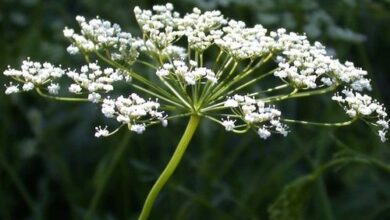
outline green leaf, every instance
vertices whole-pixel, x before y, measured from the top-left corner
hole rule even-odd
[[[310,194],[316,179],[314,175],[307,175],[302,177],[301,177],[291,183],[284,188],[281,193],[275,201],[268,209],[270,220],[300,220],[304,219],[305,209],[308,198],[309,200]]]

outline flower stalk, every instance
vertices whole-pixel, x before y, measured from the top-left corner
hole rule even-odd
[[[145,201],[140,215],[138,219],[141,220],[146,220],[149,216],[153,205],[156,198],[161,190],[173,173],[180,162],[192,138],[195,131],[198,126],[200,119],[200,117],[196,115],[191,115],[185,131],[182,136],[177,146],[175,151],[167,165],[157,180],[154,184],[147,197]]]

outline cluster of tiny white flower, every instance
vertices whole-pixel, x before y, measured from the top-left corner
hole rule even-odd
[[[344,96],[339,93],[337,93],[331,98],[341,104],[344,108],[349,117],[354,118],[358,117],[363,119],[367,122],[373,125],[378,128],[378,133],[382,142],[384,142],[387,140],[386,135],[388,131],[389,127],[389,120],[387,120],[387,115],[385,107],[376,100],[371,97],[367,95],[363,95],[357,92],[353,92],[353,91],[349,89],[345,89],[341,92]],[[374,118],[375,122],[371,122]]]
[[[270,53],[275,43],[274,39],[266,35],[267,31],[262,25],[257,25],[252,28],[247,28],[245,23],[241,21],[230,20],[227,26],[222,28],[224,36],[220,38],[215,40],[215,43],[233,57],[237,59],[247,59],[249,58],[254,59],[260,57],[265,54]]]
[[[128,98],[121,96],[115,99],[107,98],[103,100],[101,112],[108,118],[115,118],[120,123],[125,125],[127,124],[129,129],[139,134],[143,133],[145,129],[147,124],[157,123],[155,122],[161,123],[166,127],[167,123],[166,117],[163,112],[158,111],[160,104],[156,101],[149,100],[147,101],[136,94],[132,93]],[[98,127],[95,136],[106,136],[101,134],[106,128],[102,129],[101,127]]]
[[[202,11],[197,8],[182,16],[175,11],[172,4],[155,5],[152,10],[144,10],[138,7],[134,8],[135,17],[142,31],[142,37],[134,37],[129,33],[123,32],[119,25],[96,17],[88,21],[82,16],[75,17],[80,27],[80,33],[76,33],[73,29],[65,28],[63,33],[72,43],[67,49],[70,54],[82,53],[86,55],[93,52],[96,56],[85,56],[89,64],[82,67],[80,72],[65,70],[47,63],[42,64],[24,60],[21,70],[7,69],[4,74],[13,78],[18,84],[11,83],[7,86],[6,94],[39,89],[44,86],[51,95],[57,95],[61,86],[53,80],[65,75],[74,81],[68,88],[69,92],[78,95],[89,95],[84,99],[96,103],[103,102],[103,112],[106,116],[114,117],[106,112],[114,111],[119,122],[131,124],[130,129],[139,133],[150,123],[163,118],[158,111],[149,109],[145,115],[141,115],[143,122],[136,121],[119,109],[129,109],[123,103],[137,103],[135,94],[128,98],[119,97],[116,101],[106,97],[114,90],[113,83],[119,81],[129,81],[130,77],[136,81],[129,84],[142,91],[167,103],[162,103],[187,110],[186,113],[202,115],[210,112],[231,109],[233,114],[221,114],[225,119],[217,120],[213,117],[208,118],[220,123],[229,131],[240,132],[247,131],[249,127],[256,128],[261,138],[267,138],[272,132],[287,135],[287,127],[280,122],[281,113],[273,107],[265,107],[263,102],[257,100],[251,95],[245,96],[235,95],[224,102],[214,103],[267,76],[274,76],[281,80],[284,84],[264,91],[275,91],[279,88],[292,87],[293,92],[263,99],[264,102],[270,102],[328,92],[343,86],[351,89],[345,90],[348,97],[344,99],[337,95],[332,98],[347,106],[346,111],[350,116],[366,119],[376,111],[379,119],[374,124],[379,127],[380,139],[385,140],[388,124],[383,106],[375,101],[369,101],[369,96],[351,92],[371,89],[370,80],[365,78],[367,72],[354,66],[351,62],[342,63],[328,54],[324,46],[318,42],[312,44],[305,35],[289,32],[282,28],[270,32],[261,25],[247,27],[244,22],[225,18],[220,11]],[[162,82],[160,84],[134,71],[138,68],[129,67],[136,62],[152,68]],[[218,57],[212,68],[204,60],[205,51],[213,45],[220,50]],[[258,76],[255,70],[268,61],[274,62],[275,69]],[[89,58],[96,58],[111,66],[111,68],[102,68]],[[105,128],[98,127],[96,136],[106,136],[110,134]],[[175,45],[182,37],[186,38],[187,47]],[[241,118],[245,125],[235,125],[237,118]],[[158,102],[144,101],[143,107]],[[248,63],[244,69],[239,62]],[[367,111],[374,106],[378,106],[376,110]],[[21,89],[19,83],[24,83]]]
[[[230,97],[225,101],[224,106],[232,109],[233,112],[245,123],[247,128],[257,128],[258,133],[261,138],[266,139],[273,133],[279,133],[285,136],[288,134],[287,126],[280,122],[281,112],[273,107],[271,106],[265,106],[265,103],[248,96],[235,95],[232,97]],[[228,118],[222,120],[223,125],[227,131],[233,131],[236,126],[234,121]]]
[[[151,44],[159,50],[163,49],[172,44],[176,40],[183,35],[183,32],[177,30],[177,25],[181,15],[177,12],[173,12],[173,6],[170,2],[165,5],[159,5],[153,6],[153,10],[155,14],[150,10],[141,10],[138,6],[134,8],[134,13],[137,21],[146,38],[150,43],[146,43],[146,45]]]
[[[214,43],[215,40],[220,39],[223,33],[219,28],[223,25],[227,23],[220,11],[207,11],[203,13],[198,8],[194,8],[192,13],[186,14],[183,18],[179,20],[178,25],[178,29],[184,33],[187,38],[188,42],[190,48],[195,50],[201,52],[205,50]]]
[[[113,60],[123,60],[130,64],[135,61],[138,56],[136,44],[136,39],[132,38],[131,33],[123,32],[118,24],[113,24],[109,21],[103,20],[98,17],[87,22],[83,16],[77,16],[76,19],[80,26],[81,30],[81,34],[77,34],[73,29],[65,28],[63,32],[65,37],[71,40],[72,44],[66,50],[71,54],[76,54],[81,51],[85,53],[88,52],[92,52],[96,51],[100,49],[105,49],[108,51],[114,49],[110,54]]]
[[[112,84],[117,81],[121,81],[125,78],[122,73],[118,70],[114,70],[113,68],[107,68],[103,69],[96,63],[90,63],[87,65],[82,66],[79,73],[73,71],[69,71],[65,74],[76,82],[70,85],[69,90],[71,93],[80,94],[82,91],[82,89],[86,89],[89,93],[88,100],[95,103],[99,102],[101,98],[100,92],[102,91],[106,93],[112,91],[114,88]]]
[[[187,55],[187,52],[185,48],[178,46],[173,45],[169,45],[169,46],[163,49],[160,54],[162,57],[162,58],[167,60],[172,59],[185,60]],[[155,49],[152,49],[152,51],[155,51]]]
[[[77,94],[81,94],[85,88],[89,93],[88,100],[96,103],[100,101],[101,97],[100,92],[109,92],[114,89],[112,84],[117,81],[122,81],[123,79],[130,80],[129,76],[124,76],[119,70],[115,70],[112,68],[107,68],[103,69],[96,63],[90,63],[81,67],[80,73],[68,69],[68,70],[57,67],[49,63],[45,63],[33,62],[28,59],[22,62],[21,70],[12,69],[10,68],[4,71],[4,75],[9,76],[16,80],[18,82],[23,83],[22,89],[19,89],[19,85],[11,83],[7,88],[5,92],[7,94],[15,93],[23,91],[29,91],[35,88],[39,89],[42,86],[47,85],[47,91],[53,95],[57,95],[61,87],[58,83],[54,83],[54,81],[59,79],[64,76],[67,76],[74,81],[69,87],[69,92]]]
[[[65,70],[61,69],[60,67],[56,67],[49,63],[44,63],[34,62],[29,59],[22,62],[21,70],[11,69],[9,66],[8,69],[4,71],[4,75],[11,77],[16,81],[23,84],[22,89],[19,89],[19,84],[14,84],[10,83],[7,87],[5,93],[8,94],[17,93],[23,91],[29,91],[44,85],[49,84],[48,88],[49,92],[53,94],[57,94],[59,89],[59,85],[52,82],[55,80],[62,77],[65,73]]]
[[[188,67],[184,61],[176,60],[175,60],[171,63],[166,63],[160,68],[156,71],[156,75],[160,77],[167,77],[173,75],[175,79],[179,79],[187,85],[195,85],[197,81],[199,81],[203,79],[205,79],[209,81],[214,84],[217,83],[217,79],[214,72],[211,70],[207,68],[203,67],[196,67],[197,63],[193,61],[190,61],[190,66],[192,67]]]
[[[275,47],[280,53],[276,60],[279,64],[278,68],[275,72],[274,75],[284,80],[286,80],[295,87],[304,89],[308,88],[312,89],[321,86],[332,86],[340,83],[344,83],[356,90],[360,91],[364,89],[371,89],[370,84],[368,79],[364,78],[367,72],[355,67],[351,62],[347,62],[344,64],[328,55],[324,46],[316,41],[313,46],[308,40],[306,36],[293,33],[286,33],[285,29],[278,29],[277,32],[272,32],[271,35],[277,39]]]

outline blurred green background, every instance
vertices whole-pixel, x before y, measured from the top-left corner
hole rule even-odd
[[[256,134],[250,133],[240,136],[226,132],[221,128],[202,120],[202,125],[191,144],[180,166],[159,197],[152,212],[151,219],[249,219],[296,220],[300,219],[319,220],[390,220],[390,143],[380,143],[377,135],[361,121],[347,128],[331,129],[297,126],[291,126],[292,133],[286,138],[275,136],[266,141],[259,139]],[[83,219],[97,190],[102,193],[93,215],[93,219],[136,219],[148,191],[169,159],[184,128],[186,121],[172,121],[167,129],[155,126],[142,135],[134,135],[124,131],[106,139],[96,139],[93,135],[95,125],[105,122],[96,105],[50,102],[32,94],[6,96],[0,91],[0,219]],[[372,80],[374,96],[390,107],[390,0],[178,0],[172,1],[177,11],[183,14],[195,6],[204,9],[217,9],[230,18],[243,20],[251,25],[260,23],[269,29],[284,27],[290,31],[305,32],[312,41],[321,41],[343,61],[349,60],[368,71]],[[97,15],[120,24],[125,29],[133,33],[138,33],[132,10],[135,5],[147,8],[165,1],[91,0],[0,0],[0,72],[9,65],[16,67],[28,56],[33,60],[46,61],[71,67],[79,66],[83,62],[81,57],[67,55],[65,49],[68,43],[62,35],[62,30],[65,26],[76,27],[75,16],[79,14],[91,18]],[[334,119],[343,112],[336,104],[328,102],[329,96],[287,102],[282,108],[289,116],[305,120],[325,121]],[[338,165],[320,172],[321,167],[334,163]],[[0,75],[0,86],[6,83],[4,76]],[[119,162],[113,167],[113,161]]]

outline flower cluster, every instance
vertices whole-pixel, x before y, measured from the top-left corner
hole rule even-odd
[[[219,28],[228,22],[223,16],[220,11],[207,11],[203,13],[198,8],[194,8],[192,13],[186,14],[183,18],[179,20],[178,25],[178,29],[184,33],[187,38],[188,42],[190,48],[195,50],[201,52],[205,50],[210,46],[218,39],[222,36],[223,32]]]
[[[165,5],[157,5],[152,8],[155,14],[150,10],[143,10],[138,7],[134,7],[134,13],[137,21],[141,29],[147,38],[145,39],[151,43],[146,43],[146,46],[150,44],[158,50],[162,50],[170,45],[176,40],[184,34],[177,30],[178,21],[180,20],[180,16],[178,12],[173,12],[173,5],[169,3]]]
[[[386,135],[388,131],[389,127],[389,122],[387,119],[387,114],[383,105],[378,102],[371,97],[367,95],[363,95],[357,92],[354,92],[348,89],[342,90],[342,94],[337,93],[331,98],[341,104],[344,108],[349,117],[353,118],[357,117],[362,118],[371,124],[378,128],[378,133],[380,137],[381,141],[385,142],[387,140]],[[369,122],[373,120],[377,120],[373,122]]]
[[[224,126],[226,130],[239,133],[248,131],[251,127],[256,129],[261,138],[267,138],[273,133],[287,134],[287,126],[280,122],[292,123],[300,121],[282,118],[281,112],[259,100],[269,103],[300,97],[326,93],[344,86],[349,88],[342,92],[346,97],[337,94],[332,98],[344,106],[349,116],[365,120],[378,119],[373,124],[377,126],[382,140],[386,139],[388,124],[383,106],[369,96],[356,93],[371,89],[370,80],[366,78],[367,72],[349,62],[342,62],[328,55],[325,47],[319,42],[311,43],[304,34],[289,32],[282,28],[270,32],[260,24],[248,27],[244,22],[225,18],[220,11],[202,11],[196,8],[182,16],[176,11],[171,3],[154,6],[152,10],[145,10],[138,7],[134,8],[135,17],[142,33],[139,37],[123,31],[119,25],[102,19],[98,17],[88,20],[81,16],[75,17],[81,29],[78,34],[73,29],[65,28],[63,34],[72,42],[67,51],[72,54],[83,53],[88,64],[81,67],[80,71],[65,70],[47,63],[41,64],[28,60],[23,62],[21,70],[9,69],[3,73],[16,81],[6,86],[6,94],[36,89],[42,96],[71,101],[73,97],[57,97],[61,85],[54,81],[65,75],[73,81],[67,90],[79,99],[103,104],[102,112],[105,116],[116,119],[122,124],[128,124],[130,130],[140,133],[150,124],[164,121],[168,118],[158,111],[160,104],[155,101],[146,101],[134,93],[126,99],[122,96],[116,99],[106,98],[115,90],[114,83],[132,80],[128,85],[150,96],[160,100],[163,108],[172,110],[172,118],[188,115],[204,116]],[[254,83],[271,76],[275,77],[283,84],[261,91],[248,91]],[[210,62],[214,53],[207,53],[208,48],[220,50],[214,63],[205,61],[205,56]],[[106,128],[99,127],[95,136],[106,136],[110,134]],[[249,95],[228,97],[243,89],[247,90]],[[143,65],[152,68],[152,71],[136,72],[140,70],[137,65]],[[291,93],[278,94],[267,97],[271,93],[286,91],[291,88]],[[98,63],[104,62],[109,68],[100,67]],[[41,88],[45,88],[51,95],[42,93]],[[242,121],[242,125],[236,125],[237,119]],[[214,115],[219,115],[223,120],[216,119]],[[254,98],[261,93],[262,99]],[[335,127],[341,123],[334,123]],[[151,72],[156,74],[146,75]],[[304,120],[300,123],[307,124]]]
[[[156,71],[156,75],[163,78],[174,75],[172,76],[176,79],[179,79],[187,85],[195,85],[197,81],[199,81],[203,79],[205,79],[209,81],[214,84],[217,83],[217,79],[214,72],[211,70],[207,68],[203,67],[194,67],[198,64],[195,62],[194,64],[194,61],[190,62],[191,66],[192,67],[188,67],[184,61],[176,60],[175,60],[171,63],[165,63],[161,68]]]
[[[241,120],[245,122],[247,128],[257,128],[257,132],[261,139],[266,139],[271,136],[271,133],[279,133],[285,136],[288,134],[287,126],[280,122],[281,112],[273,107],[271,106],[265,106],[265,103],[248,96],[235,95],[229,98],[225,101],[224,106],[232,109]],[[228,118],[222,121],[223,125],[227,131],[234,131],[235,125],[233,120]]]
[[[123,32],[118,24],[113,24],[109,21],[103,20],[98,17],[87,22],[83,16],[78,16],[76,17],[81,29],[80,34],[75,33],[74,29],[65,28],[63,32],[65,37],[71,40],[72,44],[66,50],[71,54],[76,54],[81,51],[85,53],[88,52],[94,52],[98,50],[103,49],[110,51],[110,55],[113,60],[124,60],[128,63],[135,61],[138,56],[136,40],[132,37],[131,33]]]
[[[22,65],[20,70],[12,69],[9,66],[7,70],[4,71],[4,75],[11,77],[17,82],[22,84],[22,89],[19,88],[20,84],[14,84],[10,83],[7,87],[5,93],[8,94],[16,93],[22,91],[29,91],[39,87],[45,85],[49,84],[48,87],[49,92],[53,94],[57,94],[60,88],[58,84],[53,83],[53,81],[61,77],[65,74],[65,70],[62,69],[51,64],[46,62],[44,63],[34,62],[28,59],[24,61],[23,60]]]
[[[275,44],[275,40],[269,36],[266,36],[267,30],[261,25],[257,25],[252,28],[247,28],[245,23],[241,21],[230,20],[227,26],[222,28],[224,35],[219,39],[215,40],[216,45],[220,47],[236,59],[240,60],[249,58],[254,59],[260,57],[265,54],[270,53],[272,49]]]
[[[128,98],[121,96],[115,99],[107,98],[103,100],[101,111],[108,118],[114,118],[120,123],[125,125],[127,124],[129,129],[139,134],[143,133],[147,124],[151,124],[157,122],[161,122],[164,126],[168,125],[163,112],[158,111],[160,104],[156,101],[149,100],[147,101],[136,94],[132,93]],[[107,136],[109,132],[103,131],[106,129],[97,128],[96,136]]]
[[[121,81],[125,78],[122,73],[118,70],[114,70],[113,68],[107,68],[103,69],[96,63],[90,63],[87,65],[82,66],[79,73],[72,71],[67,72],[66,75],[74,81],[74,83],[70,85],[69,90],[71,93],[80,94],[84,88],[89,93],[88,100],[96,103],[100,101],[101,97],[102,96],[98,93],[102,91],[106,93],[112,91],[114,88],[112,84],[117,81]]]
[[[371,90],[370,84],[368,79],[364,78],[367,72],[355,67],[351,62],[347,62],[343,65],[339,60],[335,59],[328,55],[325,48],[321,43],[317,42],[313,45],[308,41],[306,36],[293,33],[286,33],[285,29],[278,29],[277,33],[272,31],[271,35],[277,39],[275,48],[280,52],[277,57],[278,67],[274,74],[275,76],[285,80],[297,88],[310,89],[316,88],[320,86],[331,86],[343,83],[356,90],[361,91],[365,89]]]

